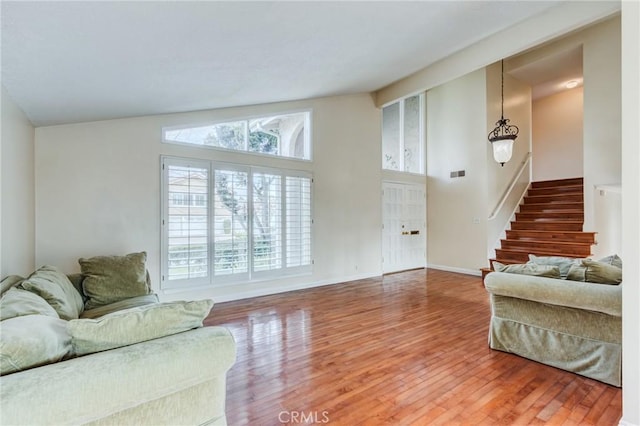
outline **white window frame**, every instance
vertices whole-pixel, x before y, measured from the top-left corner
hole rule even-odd
[[[313,175],[308,172],[295,170],[253,166],[197,159],[191,159],[169,156],[161,156],[161,250],[161,286],[162,290],[185,289],[191,289],[195,287],[207,287],[213,285],[226,285],[262,281],[277,278],[311,274],[313,269],[313,249],[314,237],[313,214]],[[168,207],[169,202],[168,189],[168,175],[164,168],[171,165],[190,167],[206,168],[208,173],[208,194],[207,213],[208,235],[208,268],[207,277],[203,277],[172,280],[168,280],[168,230],[169,226]],[[248,216],[247,221],[249,232],[247,258],[248,266],[246,272],[224,275],[215,275],[215,213],[216,187],[215,178],[216,170],[233,170],[247,173],[247,208]],[[254,173],[265,173],[280,176],[281,190],[280,194],[281,222],[281,249],[282,263],[280,268],[261,271],[255,271],[253,257],[254,249],[253,245],[254,232],[253,179]],[[309,264],[298,266],[287,266],[286,177],[299,177],[309,179],[311,187],[310,202],[310,255]]]
[[[313,144],[312,137],[313,115],[312,109],[301,109],[281,112],[276,112],[264,114],[230,118],[228,119],[168,126],[162,128],[162,142],[167,144],[178,145],[229,152],[246,154],[270,158],[278,158],[296,161],[310,162],[313,161]],[[278,154],[270,154],[257,152],[249,150],[248,142],[249,134],[249,122],[253,120],[262,119],[276,116],[287,115],[301,114],[306,113],[306,119],[304,129],[305,152],[308,152],[308,158],[302,158],[286,156],[281,155],[281,145],[278,146]],[[228,148],[177,141],[165,138],[168,131],[210,126],[231,123],[244,122],[245,131],[244,150],[236,150]]]
[[[426,98],[425,93],[416,93],[388,103],[382,106],[381,111],[381,135],[383,135],[383,127],[384,120],[382,115],[385,107],[398,103],[400,107],[399,108],[399,154],[398,158],[399,164],[398,170],[385,168],[384,149],[381,160],[382,169],[392,172],[418,175],[422,176],[426,175],[426,161],[425,154],[426,150],[425,125],[425,118]],[[420,109],[419,120],[419,139],[420,143],[419,150],[420,172],[413,172],[405,171],[405,131],[404,127],[405,109],[405,100],[415,96],[419,96],[419,105]],[[384,146],[382,139],[381,146]]]

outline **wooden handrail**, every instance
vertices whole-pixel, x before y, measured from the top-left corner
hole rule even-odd
[[[489,216],[488,221],[493,220],[497,217],[498,213],[502,208],[508,197],[518,181],[522,173],[531,159],[531,152],[528,152],[525,157],[518,171],[512,180],[509,186],[502,196],[500,201]]]

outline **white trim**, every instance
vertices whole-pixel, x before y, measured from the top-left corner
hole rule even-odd
[[[480,269],[477,270],[464,268],[452,267],[448,266],[431,264],[427,264],[427,269],[434,269],[449,272],[459,273],[468,275],[477,276],[481,276],[482,274]]]
[[[600,185],[594,185],[594,189],[596,190],[600,190],[608,192],[617,193],[621,194],[622,192],[622,188],[621,184],[602,184]]]

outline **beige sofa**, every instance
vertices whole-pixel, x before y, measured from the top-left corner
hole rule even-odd
[[[621,285],[607,285],[501,272],[492,272],[486,276],[484,283],[490,296],[491,316],[489,335],[490,348],[516,354],[533,360],[620,387],[621,383]]]
[[[111,424],[115,425],[206,424],[225,425],[226,373],[235,361],[235,343],[229,331],[221,327],[199,327],[166,336],[80,356],[73,354],[66,355],[59,361],[11,372],[0,377],[0,425],[20,425]],[[4,364],[9,355],[2,326],[12,319],[0,322],[0,348]],[[154,295],[141,296],[147,302],[133,301],[132,310],[144,310],[157,299]],[[7,291],[20,281],[14,277],[2,281],[2,291]],[[19,318],[25,325],[45,315],[24,315]],[[72,276],[71,281],[80,293],[82,277]],[[66,324],[61,318],[54,318],[55,324]],[[118,302],[121,309],[127,308],[126,301]]]

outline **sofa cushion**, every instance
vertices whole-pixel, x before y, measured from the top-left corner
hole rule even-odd
[[[72,337],[72,341],[74,354],[79,355],[102,351],[133,344],[181,332],[202,326],[203,321],[213,306],[212,300],[201,300],[199,301],[184,301],[156,304],[137,307],[112,313],[97,319],[81,319],[69,321],[69,331]]]
[[[93,309],[84,311],[79,318],[84,318],[95,319],[111,313],[135,307],[158,303],[158,296],[155,294],[151,294],[147,295],[126,299]]]
[[[134,253],[123,256],[98,256],[87,259],[83,258],[79,259],[83,280],[83,290],[88,299],[85,309],[90,310],[129,298],[146,295],[151,293],[146,270],[146,252]]]
[[[585,258],[580,264],[573,265],[570,270],[567,279],[569,280],[593,283],[616,285],[622,283],[622,269],[615,266]]]
[[[56,311],[61,319],[77,319],[84,309],[84,304],[81,296],[75,289],[66,275],[59,271],[56,267],[47,265],[40,268],[33,273],[18,286],[21,288],[30,291],[38,295],[47,301]]]
[[[58,313],[41,297],[34,293],[18,288],[11,288],[4,294],[0,300],[0,320],[4,320],[20,316],[31,315],[44,315],[59,318]]]
[[[540,265],[545,265],[558,266],[560,273],[560,278],[565,279],[568,275],[568,273],[572,265],[579,264],[581,259],[572,258],[556,256],[537,256],[529,253],[529,261],[528,263]]]
[[[0,341],[0,374],[7,374],[59,361],[72,352],[71,337],[67,330],[67,321],[49,316],[43,315],[28,315],[7,319],[0,323],[2,334]]]
[[[554,278],[560,278],[560,271],[557,266],[545,265],[540,265],[532,263],[522,264],[515,264],[505,265],[497,261],[493,261],[493,266],[495,271],[509,273]]]

